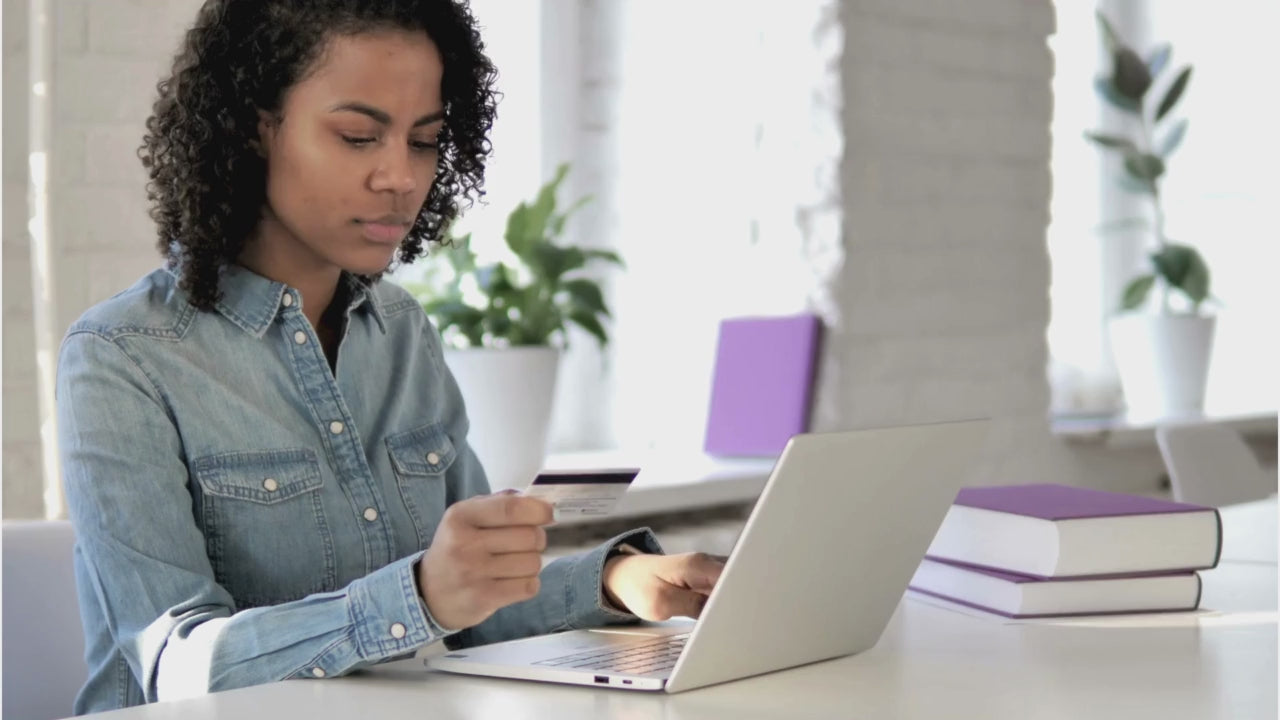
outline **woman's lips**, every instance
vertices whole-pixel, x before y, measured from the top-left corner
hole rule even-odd
[[[410,228],[407,224],[395,223],[361,221],[360,225],[365,238],[371,241],[384,244],[399,243],[405,236]]]

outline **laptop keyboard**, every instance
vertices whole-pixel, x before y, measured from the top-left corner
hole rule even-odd
[[[632,674],[646,674],[668,670],[673,668],[687,641],[689,634],[682,634],[625,646],[606,649],[598,649],[576,654],[547,659],[533,664],[541,666]]]

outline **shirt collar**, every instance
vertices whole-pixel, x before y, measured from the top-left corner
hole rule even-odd
[[[382,333],[386,335],[386,328],[381,300],[374,286],[377,281],[370,283],[353,274],[343,271],[341,282],[345,283],[348,291],[347,296],[350,300],[348,307],[348,312],[354,311],[360,308],[367,308],[369,313],[373,316]]]
[[[220,313],[234,324],[257,337],[262,337],[283,307],[282,303],[285,292],[293,292],[296,301],[297,293],[283,283],[273,281],[233,262],[223,269],[220,282],[221,298],[215,306]],[[353,274],[343,271],[340,280],[339,296],[349,298],[347,313],[363,307],[372,314],[381,332],[385,335],[386,329],[380,299],[372,286]]]

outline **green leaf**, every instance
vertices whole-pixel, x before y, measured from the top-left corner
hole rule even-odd
[[[1167,64],[1171,54],[1171,46],[1168,44],[1163,44],[1153,51],[1147,59],[1146,63],[1149,73],[1153,78],[1157,77]]]
[[[1200,305],[1209,297],[1210,281],[1211,279],[1209,269],[1198,252],[1180,289],[1185,293],[1192,302],[1194,307],[1198,310]]]
[[[1103,40],[1104,45],[1109,52],[1113,52],[1123,44],[1118,35],[1109,21],[1099,10],[1095,12],[1096,17]]]
[[[1170,286],[1181,287],[1193,262],[1192,256],[1197,252],[1188,246],[1169,243],[1150,256],[1153,263],[1158,273]]]
[[[552,295],[539,286],[530,286],[522,289],[518,305],[520,314],[510,339],[513,344],[524,345],[546,345],[550,343],[551,335],[563,325],[562,311],[552,300]]]
[[[1134,279],[1125,288],[1122,301],[1122,309],[1127,311],[1136,309],[1144,303],[1155,281],[1155,276],[1147,274]]]
[[[587,195],[578,200],[561,214],[553,216],[550,222],[550,227],[551,237],[559,237],[563,232],[565,224],[570,217],[592,200],[592,196]]]
[[[439,332],[443,334],[448,328],[455,327],[468,339],[470,344],[477,347],[481,346],[483,339],[483,331],[482,324],[485,318],[485,312],[458,301],[448,301],[437,305],[427,313],[436,321]]]
[[[467,324],[479,322],[483,319],[483,311],[456,300],[451,300],[433,304],[430,314],[446,322]]]
[[[491,306],[485,314],[483,325],[486,331],[494,337],[509,337],[513,323],[508,312],[503,309]]]
[[[536,237],[531,229],[531,210],[526,203],[522,202],[508,215],[504,238],[509,249],[518,257],[524,259],[528,251],[528,247]]]
[[[449,244],[443,247],[442,252],[457,276],[461,276],[475,270],[476,257],[470,248],[471,233],[463,236],[449,238]]]
[[[497,263],[476,272],[476,277],[478,285],[489,299],[489,305],[505,313],[507,308],[514,306],[518,307],[521,301],[521,297],[511,278],[510,271],[505,264]]]
[[[1137,115],[1140,111],[1140,102],[1126,97],[1115,88],[1110,78],[1099,77],[1094,80],[1095,92],[1114,107],[1124,112]]]
[[[1157,122],[1164,118],[1172,109],[1183,94],[1191,76],[1192,68],[1188,65],[1179,74],[1167,92],[1159,105],[1155,118]]]
[[[588,260],[603,260],[614,264],[620,267],[625,267],[625,263],[617,253],[612,251],[595,249],[586,249],[582,251],[584,256]]]
[[[596,282],[583,278],[565,281],[562,287],[567,292],[574,303],[579,308],[608,317],[609,313],[601,290]]]
[[[559,184],[563,179],[563,175],[558,175],[555,179],[542,187],[534,203],[529,208],[528,224],[525,230],[528,240],[546,238],[549,223],[556,207],[556,192]]]
[[[448,295],[421,301],[420,304],[426,314],[430,316],[438,316],[444,308],[447,313],[447,309],[454,304],[463,304],[460,296],[454,295]]]
[[[1127,153],[1124,162],[1125,169],[1135,179],[1153,184],[1165,171],[1165,164],[1159,156],[1146,153]]]
[[[555,176],[541,187],[532,204],[522,203],[509,215],[505,237],[507,246],[519,257],[527,262],[529,254],[536,243],[547,238],[549,229],[554,230],[557,235],[563,226],[563,220],[555,221],[556,195],[569,170],[568,164],[562,163],[557,169]]]
[[[1178,289],[1186,295],[1196,307],[1209,296],[1210,276],[1209,270],[1200,253],[1193,247],[1171,243],[1152,255],[1153,263],[1169,285]]]
[[[1188,120],[1184,119],[1178,122],[1165,136],[1160,145],[1159,154],[1162,158],[1168,158],[1170,154],[1180,146],[1186,131],[1188,124]]]
[[[563,248],[547,242],[541,242],[534,245],[530,251],[528,261],[530,268],[539,281],[552,288],[556,287],[565,273],[583,267],[586,262],[586,256],[584,251],[575,247]]]
[[[412,296],[421,302],[428,298],[432,295],[433,288],[429,285],[425,283],[404,280],[397,283],[407,291]]]
[[[1084,132],[1086,138],[1101,146],[1121,150],[1126,153],[1137,153],[1138,150],[1135,144],[1129,139],[1117,136],[1098,133]]]
[[[1112,84],[1121,95],[1140,103],[1152,83],[1152,77],[1146,65],[1136,52],[1126,47],[1122,47],[1113,52],[1113,63]]]
[[[601,348],[604,348],[608,341],[607,333],[595,315],[586,311],[578,310],[570,313],[569,319],[595,337]]]

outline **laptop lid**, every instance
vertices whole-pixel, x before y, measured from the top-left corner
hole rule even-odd
[[[874,645],[882,633],[959,488],[973,471],[985,444],[988,420],[976,420],[928,425],[797,435],[787,443],[665,688],[670,693],[864,651]]]

